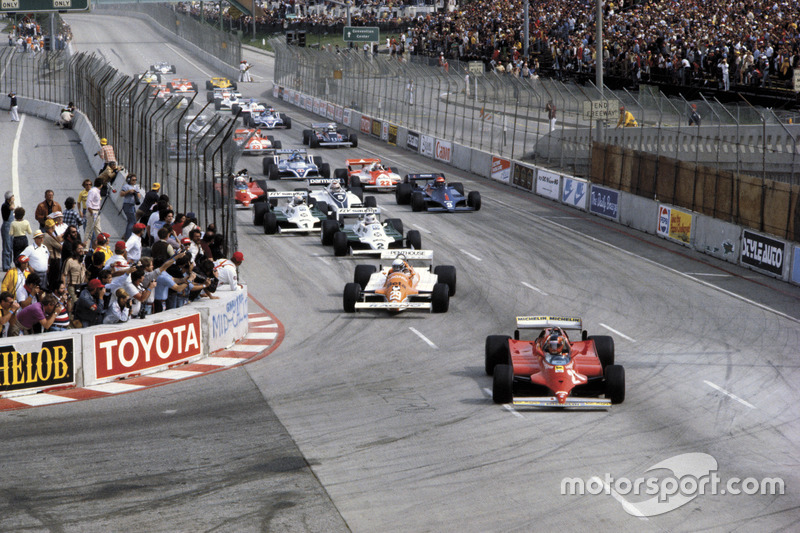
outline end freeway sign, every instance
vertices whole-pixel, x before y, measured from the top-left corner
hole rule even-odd
[[[48,11],[76,11],[88,9],[88,0],[0,0],[0,12],[22,12],[26,13]]]
[[[376,42],[380,40],[379,31],[379,27],[361,27],[345,26],[343,30],[343,40],[346,42]]]

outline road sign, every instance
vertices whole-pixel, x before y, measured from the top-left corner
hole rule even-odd
[[[18,12],[23,13],[53,11],[82,11],[88,9],[88,0],[0,0],[0,12]]]
[[[343,40],[346,42],[376,42],[380,41],[379,28],[377,27],[361,27],[345,26],[343,30]]]
[[[619,118],[619,101],[615,100],[592,100],[592,101],[583,101],[583,120],[615,120]]]

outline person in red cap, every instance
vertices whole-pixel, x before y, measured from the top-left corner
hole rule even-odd
[[[75,306],[73,325],[80,328],[92,326],[102,323],[105,311],[104,300],[105,290],[105,286],[100,280],[95,278],[89,281],[88,285],[81,293]]]
[[[108,260],[113,254],[113,252],[108,244],[109,237],[111,236],[107,233],[100,233],[96,239],[97,245],[94,251],[97,252],[101,252],[104,254],[105,258],[104,262],[108,261]]]
[[[690,126],[695,125],[700,126],[701,122],[701,118],[697,110],[697,105],[692,103],[690,110],[688,125]]]
[[[0,290],[11,293],[16,296],[19,290],[24,284],[29,273],[28,264],[28,256],[20,255],[15,258],[15,267],[7,271],[7,272],[0,286]]]
[[[224,259],[220,259],[214,262],[214,271],[219,281],[217,290],[236,290],[244,287],[238,283],[238,268],[243,262],[244,257],[242,251],[237,251],[232,255],[230,260]]]
[[[145,224],[138,222],[133,226],[131,235],[126,242],[127,257],[129,262],[132,264],[136,264],[140,261],[142,254],[142,236],[147,228]]]
[[[122,282],[130,282],[130,273],[134,271],[136,267],[129,264],[126,251],[126,242],[121,240],[116,242],[114,252],[114,254],[105,262],[104,267],[105,270],[110,270],[113,278],[117,278],[121,276],[125,278]]]

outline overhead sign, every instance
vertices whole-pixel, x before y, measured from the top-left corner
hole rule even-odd
[[[592,100],[592,101],[583,101],[583,120],[618,120],[620,113],[618,100]]]
[[[89,9],[88,0],[0,0],[0,12],[22,12],[27,13],[34,12],[57,11],[84,11]]]
[[[380,40],[380,33],[378,27],[361,27],[345,26],[343,30],[343,40],[347,42],[376,42]]]

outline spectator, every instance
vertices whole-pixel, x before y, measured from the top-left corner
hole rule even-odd
[[[52,294],[57,300],[57,310],[55,319],[52,326],[46,331],[62,331],[69,329],[71,320],[70,316],[72,312],[72,302],[69,297],[65,283],[61,279],[55,286],[56,287]]]
[[[92,181],[88,179],[85,179],[82,184],[83,189],[81,191],[78,195],[77,202],[77,208],[82,217],[83,223],[82,225],[85,229],[87,220],[87,201],[89,192],[92,187]]]
[[[27,277],[30,272],[28,268],[28,257],[21,255],[15,258],[14,268],[7,271],[0,286],[0,290],[16,295],[23,286]]]
[[[63,236],[61,252],[61,260],[63,265],[74,254],[78,244],[82,244],[77,228],[73,225],[69,225]]]
[[[150,234],[154,243],[159,241],[158,230],[167,225],[171,225],[174,219],[174,214],[173,209],[165,208],[159,210],[158,219],[153,221],[149,224],[150,230]],[[168,230],[167,235],[170,234]]]
[[[105,288],[102,282],[98,279],[92,279],[81,293],[75,306],[73,325],[78,328],[88,327],[102,323],[105,309],[104,300],[105,292]]]
[[[100,157],[104,163],[101,169],[100,174],[112,163],[115,168],[117,162],[113,147],[113,146],[109,144],[106,138],[100,138],[100,149],[95,155]]]
[[[93,248],[95,241],[95,232],[102,233],[101,222],[100,218],[102,206],[102,199],[100,191],[103,182],[101,178],[96,178],[93,187],[88,191],[86,203],[87,209],[87,222],[85,238],[85,245],[89,248]]]
[[[136,212],[136,216],[139,221],[143,221],[145,217],[150,218],[152,207],[155,205],[159,198],[160,183],[153,183],[150,191],[147,192],[144,197]]]
[[[61,239],[55,234],[55,224],[52,219],[48,219],[45,224],[46,230],[43,243],[49,254],[49,259],[47,271],[47,279],[46,286],[51,288],[55,286],[55,282],[61,277],[61,256],[62,246]]]
[[[17,207],[14,211],[15,220],[11,223],[12,251],[14,257],[18,257],[28,245],[28,239],[26,235],[32,235],[33,233],[32,229],[28,221],[24,220],[25,210],[23,207]]]
[[[120,190],[120,194],[123,198],[123,211],[127,220],[127,224],[123,240],[127,240],[130,236],[132,232],[133,226],[136,222],[136,206],[141,203],[143,196],[142,192],[138,184],[138,177],[132,173],[126,177],[126,182]]]
[[[551,99],[546,105],[545,110],[548,116],[550,129],[548,130],[551,132],[555,131],[556,119],[556,106]]]
[[[0,336],[7,337],[12,320],[15,320],[15,316],[20,307],[13,294],[7,291],[0,292],[0,327],[2,331]]]
[[[157,239],[151,249],[151,254],[153,258],[154,262],[160,262],[162,263],[171,257],[175,254],[175,250],[168,239],[170,231],[167,227],[162,227],[158,230]]]
[[[194,262],[198,262],[198,255],[202,254],[201,241],[201,237],[202,233],[199,229],[195,228],[190,232],[189,237],[189,242],[186,248],[189,252],[191,256],[191,260]]]
[[[55,321],[57,314],[60,310],[57,298],[51,294],[45,294],[41,300],[19,310],[16,315],[16,319],[19,325],[19,329],[26,335],[40,333],[49,330]]]
[[[110,304],[104,316],[103,323],[106,324],[113,324],[122,322],[126,322],[129,320],[131,311],[131,298],[124,288],[118,288],[115,292]]]
[[[69,102],[68,106],[62,109],[60,114],[59,119],[55,124],[59,126],[62,129],[66,128],[68,129],[72,129],[74,120],[75,107],[73,102]]]
[[[2,214],[2,241],[3,245],[2,254],[2,269],[6,272],[10,269],[13,262],[13,247],[11,231],[11,226],[13,219],[15,207],[15,198],[12,191],[5,192],[5,200],[0,211]]]
[[[185,221],[182,227],[181,232],[181,236],[186,237],[191,237],[190,232],[195,229],[198,228],[197,223],[197,218],[195,212],[190,212],[186,214]]]
[[[688,121],[689,126],[695,125],[700,126],[701,122],[701,118],[697,110],[697,105],[692,103],[689,118],[689,123]]]
[[[219,280],[218,290],[236,290],[244,287],[238,281],[238,268],[243,262],[243,252],[237,251],[232,256],[230,260],[224,259],[220,259],[214,262],[214,269]]]
[[[133,226],[131,235],[126,242],[127,258],[133,265],[139,262],[142,256],[142,235],[147,227],[143,224],[138,222]]]
[[[68,226],[74,226],[76,229],[84,227],[85,221],[83,217],[76,206],[76,200],[72,197],[67,197],[64,204],[66,209],[63,213],[63,221]]]
[[[30,272],[21,288],[15,296],[17,301],[20,305],[20,307],[24,308],[37,301],[42,292],[40,284],[41,283],[40,278],[36,273]]]
[[[620,114],[618,122],[616,126],[617,129],[622,126],[627,127],[636,127],[637,123],[631,112],[626,110],[626,109],[623,105],[620,109]]]
[[[34,232],[34,244],[27,247],[21,254],[27,256],[29,261],[29,269],[34,273],[38,275],[41,281],[42,288],[46,290],[47,286],[47,273],[49,265],[50,256],[50,252],[44,244],[44,240],[45,234],[41,231]]]
[[[106,233],[101,233],[96,237],[97,245],[94,251],[103,253],[104,258],[103,263],[104,264],[114,255],[113,252],[108,244],[108,240],[110,237],[110,235]]]
[[[20,122],[18,111],[18,106],[16,94],[13,90],[8,95],[10,101],[10,105],[9,109],[10,113],[11,121]]]
[[[67,224],[64,223],[64,217],[62,211],[55,211],[48,216],[48,220],[49,219],[54,221],[55,235],[59,237],[62,237],[67,228]]]
[[[102,271],[107,260],[103,251],[91,252],[87,257],[86,266],[88,280],[99,278]]]
[[[53,200],[54,196],[54,191],[49,189],[45,191],[45,200],[38,204],[35,213],[35,218],[39,224],[39,229],[43,231],[45,222],[50,214],[57,211],[61,211],[62,209],[59,203]]]
[[[84,286],[88,280],[86,268],[84,264],[84,257],[85,249],[82,243],[79,242],[76,246],[74,254],[67,259],[65,263],[63,272],[62,279],[66,286],[71,302],[75,302]]]
[[[168,263],[178,259],[183,256],[186,252],[181,252],[172,259],[162,263],[155,261],[153,263],[154,267],[158,267],[161,272],[158,277],[155,292],[153,312],[158,313],[168,309],[168,300],[170,293],[178,293],[185,289],[188,285],[182,281],[184,280],[176,281],[174,277],[165,269],[161,271],[161,267]]]

